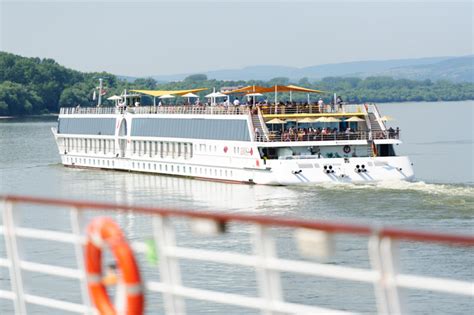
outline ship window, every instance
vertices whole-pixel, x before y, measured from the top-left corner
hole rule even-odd
[[[92,139],[89,140],[89,144],[90,146],[89,148],[92,152],[93,146]]]
[[[136,154],[136,141],[132,141],[133,154]]]
[[[226,177],[227,177],[227,170],[224,171],[226,172],[224,172]]]
[[[162,171],[162,164],[159,164],[159,170]]]
[[[157,164],[154,164],[154,168],[155,172],[157,168],[156,165]]]
[[[192,173],[192,167],[189,167],[189,173]]]
[[[177,171],[179,174],[180,170],[180,167],[178,165],[177,167]]]
[[[147,150],[147,142],[146,141],[142,143],[145,145],[143,145],[144,149],[143,148],[143,152],[146,156]]]
[[[102,149],[102,140],[100,139],[97,141],[99,142],[98,145],[99,143],[98,150],[101,151]]]
[[[158,142],[154,142],[154,154],[155,156],[158,155]]]
[[[171,172],[174,172],[174,167],[175,166],[171,165]]]
[[[165,165],[165,170],[167,173],[168,169],[168,165]]]
[[[198,149],[202,152],[205,152],[206,150],[206,145],[204,144],[200,144],[200,149]]]
[[[378,156],[383,156],[381,157],[390,156],[394,156],[396,155],[392,144],[379,144],[381,145],[377,145]]]
[[[145,169],[146,169],[145,163],[142,163],[142,168]]]
[[[148,164],[148,168],[150,171],[151,167],[151,164],[149,162]]]
[[[135,164],[136,163],[132,162],[132,168],[135,168]]]

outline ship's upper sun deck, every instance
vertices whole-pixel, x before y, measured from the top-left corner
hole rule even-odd
[[[121,114],[125,113],[138,114],[180,114],[203,115],[245,115],[260,108],[263,117],[270,119],[274,118],[309,117],[332,116],[360,116],[367,115],[367,111],[364,110],[363,105],[348,104],[340,105],[326,105],[320,106],[317,104],[259,104],[255,106],[243,105],[236,106],[232,105],[227,106],[218,104],[214,106],[208,105],[184,105],[162,106],[135,106],[123,107],[117,106],[95,107],[62,107],[60,110],[60,115],[94,114]]]

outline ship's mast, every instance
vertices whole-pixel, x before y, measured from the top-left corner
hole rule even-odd
[[[98,105],[96,106],[101,106],[102,96],[103,80],[102,78],[99,78],[99,90],[98,101]]]

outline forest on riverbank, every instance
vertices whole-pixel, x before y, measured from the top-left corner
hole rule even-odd
[[[326,91],[322,96],[328,102],[334,93],[342,96],[345,101],[354,103],[373,102],[442,101],[474,100],[474,83],[455,83],[448,81],[441,81],[433,82],[429,80],[420,81],[404,79],[394,79],[390,77],[369,77],[364,79],[347,77],[328,77],[318,81],[314,81],[304,78],[294,82],[284,77],[275,78],[268,81],[230,81],[210,79],[202,74],[191,75],[181,81],[164,83],[159,83],[151,78],[139,78],[131,82],[109,73],[103,72],[86,73],[60,66],[54,59],[28,58],[0,51],[0,116],[17,116],[52,113],[57,113],[60,107],[75,106],[79,104],[83,106],[94,106],[97,101],[93,99],[93,95],[98,93],[97,88],[99,78],[103,78],[105,90],[105,98],[114,94],[121,94],[124,89],[161,89],[165,90],[184,89],[189,89],[201,87],[218,90],[222,87],[256,85],[268,86],[294,84],[305,87]],[[306,94],[295,93],[292,99],[298,101],[306,101]],[[285,94],[280,94],[279,99],[285,101],[289,96]],[[210,92],[206,91],[199,94],[203,96]],[[268,95],[270,101],[273,95]]]

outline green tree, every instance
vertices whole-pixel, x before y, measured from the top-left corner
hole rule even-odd
[[[188,76],[183,80],[186,82],[199,82],[208,80],[207,76],[204,74],[193,74]]]

